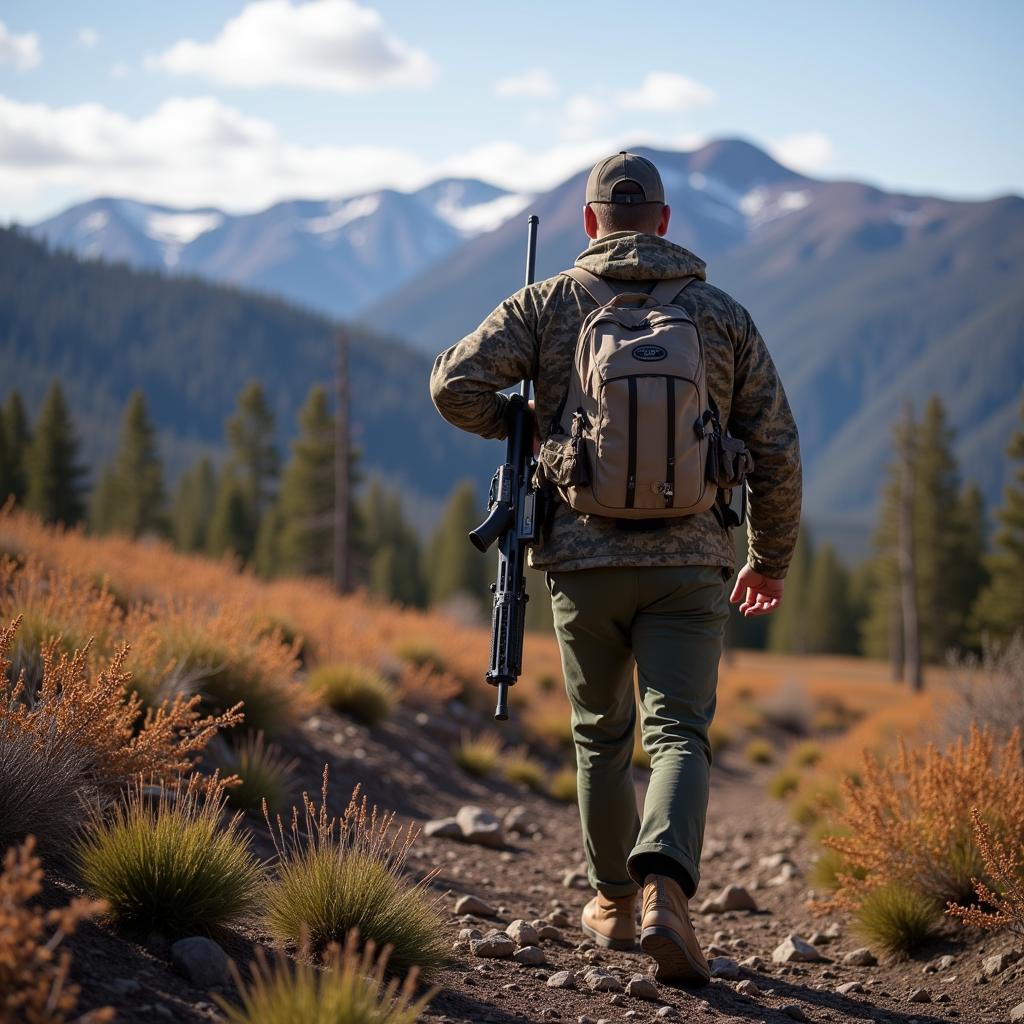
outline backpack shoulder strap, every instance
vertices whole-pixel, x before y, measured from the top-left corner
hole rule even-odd
[[[570,278],[585,289],[599,306],[605,306],[616,297],[617,293],[609,284],[600,277],[582,268],[575,266],[562,272],[563,276]]]
[[[659,280],[649,294],[659,305],[670,305],[676,297],[697,278],[691,276]]]

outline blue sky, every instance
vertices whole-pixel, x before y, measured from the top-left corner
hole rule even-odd
[[[638,141],[683,149],[720,136],[744,136],[809,174],[867,180],[891,189],[974,198],[1024,191],[1024,148],[1019,107],[1024,95],[1024,73],[1017,50],[1024,35],[1024,3],[1010,2],[793,2],[644,3],[634,25],[622,3],[353,0],[214,0],[151,4],[14,0],[0,6],[0,219],[31,221],[93,194],[120,194],[175,205],[215,205],[247,211],[284,197],[344,195],[384,185],[411,188],[444,174],[473,174],[523,192],[548,187],[607,152]]]

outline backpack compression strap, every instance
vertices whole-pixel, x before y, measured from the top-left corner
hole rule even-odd
[[[622,283],[627,287],[621,291],[614,289],[607,279],[596,275],[580,267],[575,266],[562,272],[563,276],[570,278],[585,289],[599,306],[607,305],[620,294],[628,294],[632,290],[633,282],[620,282],[616,279],[616,284]],[[671,300],[677,297],[680,292],[696,279],[692,276],[687,276],[656,281],[648,296],[655,300],[656,305],[671,304]],[[640,284],[636,285],[637,294],[645,294],[639,291]]]

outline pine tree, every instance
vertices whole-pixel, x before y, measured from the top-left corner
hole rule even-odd
[[[253,563],[257,573],[264,579],[270,579],[279,574],[281,563],[280,549],[282,526],[282,516],[279,502],[275,501],[265,512],[260,522],[257,534],[256,545],[253,556]]]
[[[283,474],[280,498],[281,530],[279,551],[281,571],[289,574],[333,576],[334,428],[326,391],[321,387],[313,387],[299,415],[300,434],[292,444],[292,453]]]
[[[54,381],[43,404],[26,458],[27,484],[25,507],[47,522],[70,526],[80,522],[84,513],[84,500],[82,480],[84,472],[78,461],[79,443],[71,417],[60,386]]]
[[[222,473],[217,492],[213,514],[207,537],[206,550],[211,556],[220,557],[228,553],[239,556],[239,548],[248,543],[251,536],[251,525],[248,519],[248,508],[245,489],[242,483],[228,473]]]
[[[156,433],[150,418],[143,393],[137,390],[130,395],[122,421],[119,449],[114,468],[118,507],[115,523],[117,529],[133,537],[166,530],[163,470],[157,449]]]
[[[105,466],[97,483],[94,487],[90,499],[88,517],[90,531],[99,535],[108,534],[117,528],[119,513],[119,492],[116,474],[110,466]]]
[[[421,547],[418,535],[405,518],[398,494],[386,491],[375,479],[370,484],[361,504],[359,521],[363,524],[360,533],[360,556],[367,566],[366,581],[370,593],[379,599],[414,606],[422,606],[426,599],[426,585],[423,577]]]
[[[991,578],[980,594],[973,611],[972,620],[976,630],[997,640],[1005,640],[1024,628],[1024,426],[1014,434],[1008,449],[1008,456],[1016,462],[1011,480],[1004,492],[1003,502],[996,512],[999,526],[994,539],[994,550],[987,560],[987,568]],[[1024,424],[1024,400],[1019,413]]]
[[[832,544],[824,543],[814,553],[806,587],[806,649],[808,653],[827,653],[850,654],[856,651],[856,627],[851,606],[849,574],[838,558]]]
[[[175,546],[181,551],[190,552],[206,550],[209,529],[213,516],[217,493],[217,481],[211,460],[204,456],[194,467],[182,475],[175,496],[172,513],[172,527]]]
[[[806,618],[808,610],[808,587],[813,551],[811,535],[807,523],[802,521],[793,556],[785,580],[784,598],[780,606],[769,618],[767,629],[767,643],[770,650],[793,653],[805,653],[808,649]]]
[[[974,628],[972,613],[979,596],[989,577],[985,558],[987,539],[985,502],[980,487],[972,482],[963,491],[954,512],[955,520],[954,549],[952,553],[952,595],[950,623],[957,646],[971,646],[980,651],[980,637]]]
[[[6,433],[2,417],[0,417],[0,507],[2,507],[14,490],[11,471],[11,461],[6,438]]]
[[[453,492],[431,544],[429,560],[429,592],[431,604],[436,604],[459,594],[465,594],[482,603],[488,598],[487,575],[492,560],[483,557],[468,541],[468,534],[479,522],[481,517],[473,483],[467,481],[457,486]]]
[[[236,412],[228,420],[226,431],[228,453],[227,470],[241,482],[248,507],[248,517],[257,527],[273,500],[280,469],[280,458],[276,445],[275,418],[259,381],[251,381],[239,396]]]
[[[887,478],[879,504],[878,519],[873,536],[874,553],[864,574],[866,578],[867,610],[861,625],[861,649],[868,657],[891,660],[894,678],[902,678],[902,619],[899,609],[898,576],[896,558],[899,504],[899,486],[898,467],[894,461],[887,469]]]
[[[7,451],[7,494],[12,494],[19,504],[24,503],[27,492],[27,475],[26,462],[31,441],[31,435],[23,402],[18,391],[11,391],[5,404],[2,417],[5,443]]]

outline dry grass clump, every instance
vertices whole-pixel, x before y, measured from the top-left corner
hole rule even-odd
[[[436,992],[432,989],[417,997],[417,969],[412,968],[401,983],[395,978],[387,979],[388,950],[384,949],[378,957],[373,941],[359,951],[357,934],[353,929],[343,948],[334,943],[328,948],[322,969],[302,960],[291,966],[286,958],[279,956],[271,967],[262,948],[257,948],[251,980],[245,980],[232,963],[231,968],[242,1005],[235,1005],[219,996],[214,997],[232,1024],[414,1024]]]
[[[970,903],[976,894],[977,881],[990,887],[996,883],[985,874],[987,867],[966,809],[984,807],[984,820],[1000,844],[1024,846],[1024,755],[1016,732],[998,749],[988,729],[972,729],[969,740],[958,739],[944,753],[932,746],[910,753],[901,741],[898,755],[884,762],[865,754],[859,783],[849,779],[842,784],[842,808],[836,819],[845,834],[826,837],[823,844],[839,853],[846,867],[837,876],[839,885],[829,904],[860,912],[874,891],[894,886],[912,892],[921,904]],[[906,947],[916,941],[918,915],[907,913]]]
[[[262,865],[250,850],[250,837],[240,831],[240,813],[225,824],[221,821],[225,800],[223,786],[216,780],[207,786],[194,774],[185,786],[175,791],[161,789],[155,800],[141,779],[129,789],[127,799],[105,815],[94,808],[86,831],[76,846],[76,869],[87,887],[105,900],[114,916],[122,923],[172,934],[186,934],[228,923],[253,911],[259,902],[263,884]]]
[[[577,769],[573,767],[567,767],[556,773],[552,778],[549,785],[549,793],[554,799],[568,803],[576,802],[578,798],[577,779]]]
[[[277,940],[301,946],[308,942],[314,952],[321,952],[333,942],[343,941],[354,928],[363,939],[391,949],[388,969],[404,974],[415,966],[428,977],[445,965],[448,955],[437,899],[429,899],[424,891],[432,875],[415,885],[407,883],[403,871],[408,852],[417,834],[412,825],[402,831],[394,826],[394,813],[380,815],[375,807],[369,809],[357,786],[341,819],[327,815],[328,780],[325,768],[320,807],[303,793],[304,814],[294,808],[288,831],[279,818],[271,830],[278,858],[274,878],[266,897],[266,928]]]
[[[524,745],[513,750],[504,758],[502,767],[505,778],[512,782],[520,783],[528,787],[532,792],[544,792],[546,780],[546,773],[543,766],[535,759],[530,756],[528,750]]]
[[[425,642],[409,640],[404,642],[395,648],[395,653],[403,660],[407,662],[415,668],[428,668],[437,675],[447,675],[450,671],[450,665],[448,659],[434,646]]]
[[[284,808],[291,799],[298,759],[287,757],[278,745],[266,742],[263,734],[250,732],[240,741],[236,741],[219,760],[227,776],[237,776],[239,781],[227,790],[227,803],[233,807],[245,811],[253,811],[261,807],[264,800],[274,814]]]
[[[371,726],[379,724],[391,714],[395,701],[394,691],[390,684],[375,671],[353,664],[330,664],[320,666],[311,673],[308,682],[311,692],[335,710],[348,715],[361,723]]]
[[[713,757],[722,753],[732,745],[734,738],[733,733],[727,728],[713,722],[708,729],[708,738]]]
[[[454,752],[454,758],[457,765],[470,775],[480,778],[490,776],[497,770],[500,760],[502,745],[500,737],[492,733],[485,733],[475,737],[464,734],[461,742]]]
[[[35,694],[27,693],[23,679],[0,690],[0,843],[6,846],[32,832],[43,845],[56,848],[63,845],[80,820],[83,800],[105,801],[117,796],[126,783],[140,773],[167,782],[192,769],[195,760],[218,730],[236,724],[241,717],[234,708],[219,716],[200,718],[196,699],[179,699],[143,714],[140,698],[126,693],[130,676],[124,670],[127,647],[116,653],[107,667],[98,670],[89,666],[89,648],[68,656],[51,643],[42,650],[43,677]],[[0,680],[6,675],[19,624],[17,620],[0,633]]]
[[[997,739],[1005,740],[1015,728],[1024,733],[1024,629],[1002,645],[985,641],[981,658],[971,654],[952,658],[950,664],[950,683],[953,696],[946,709],[946,727],[953,736],[969,734],[972,724],[988,727]]]
[[[807,741],[798,745],[793,752],[790,759],[791,763],[797,768],[814,767],[820,761],[823,755],[822,747],[819,744],[812,741]]]
[[[744,754],[745,758],[751,763],[757,765],[765,765],[773,763],[775,759],[775,751],[773,746],[765,740],[761,739],[756,739],[749,742],[745,749]]]
[[[795,735],[804,735],[809,731],[813,708],[812,702],[806,688],[796,680],[790,679],[785,682],[772,693],[761,699],[757,705],[757,710],[765,723],[781,731]]]
[[[983,821],[977,808],[972,808],[971,819],[975,838],[987,876],[992,882],[991,886],[977,879],[973,879],[978,905],[966,906],[950,903],[947,908],[947,913],[968,925],[986,930],[1009,928],[1020,940],[1024,940],[1024,846],[1019,842],[1014,845],[999,838],[991,827]]]
[[[870,945],[894,956],[905,956],[935,935],[941,918],[941,908],[936,900],[907,885],[894,882],[868,891],[855,914],[855,929]]]
[[[77,1007],[79,987],[67,982],[72,956],[67,950],[56,953],[63,938],[74,931],[78,923],[103,911],[103,904],[84,899],[75,899],[67,906],[46,911],[29,903],[41,893],[43,874],[41,864],[34,851],[34,838],[30,836],[20,845],[7,848],[0,874],[0,1021],[27,1021],[31,1024],[64,1024]],[[75,1018],[77,1024],[100,1024],[114,1019],[114,1009],[102,1008]]]
[[[776,799],[785,799],[798,789],[800,782],[800,775],[793,767],[787,767],[776,773],[769,782],[768,787],[769,794]]]

